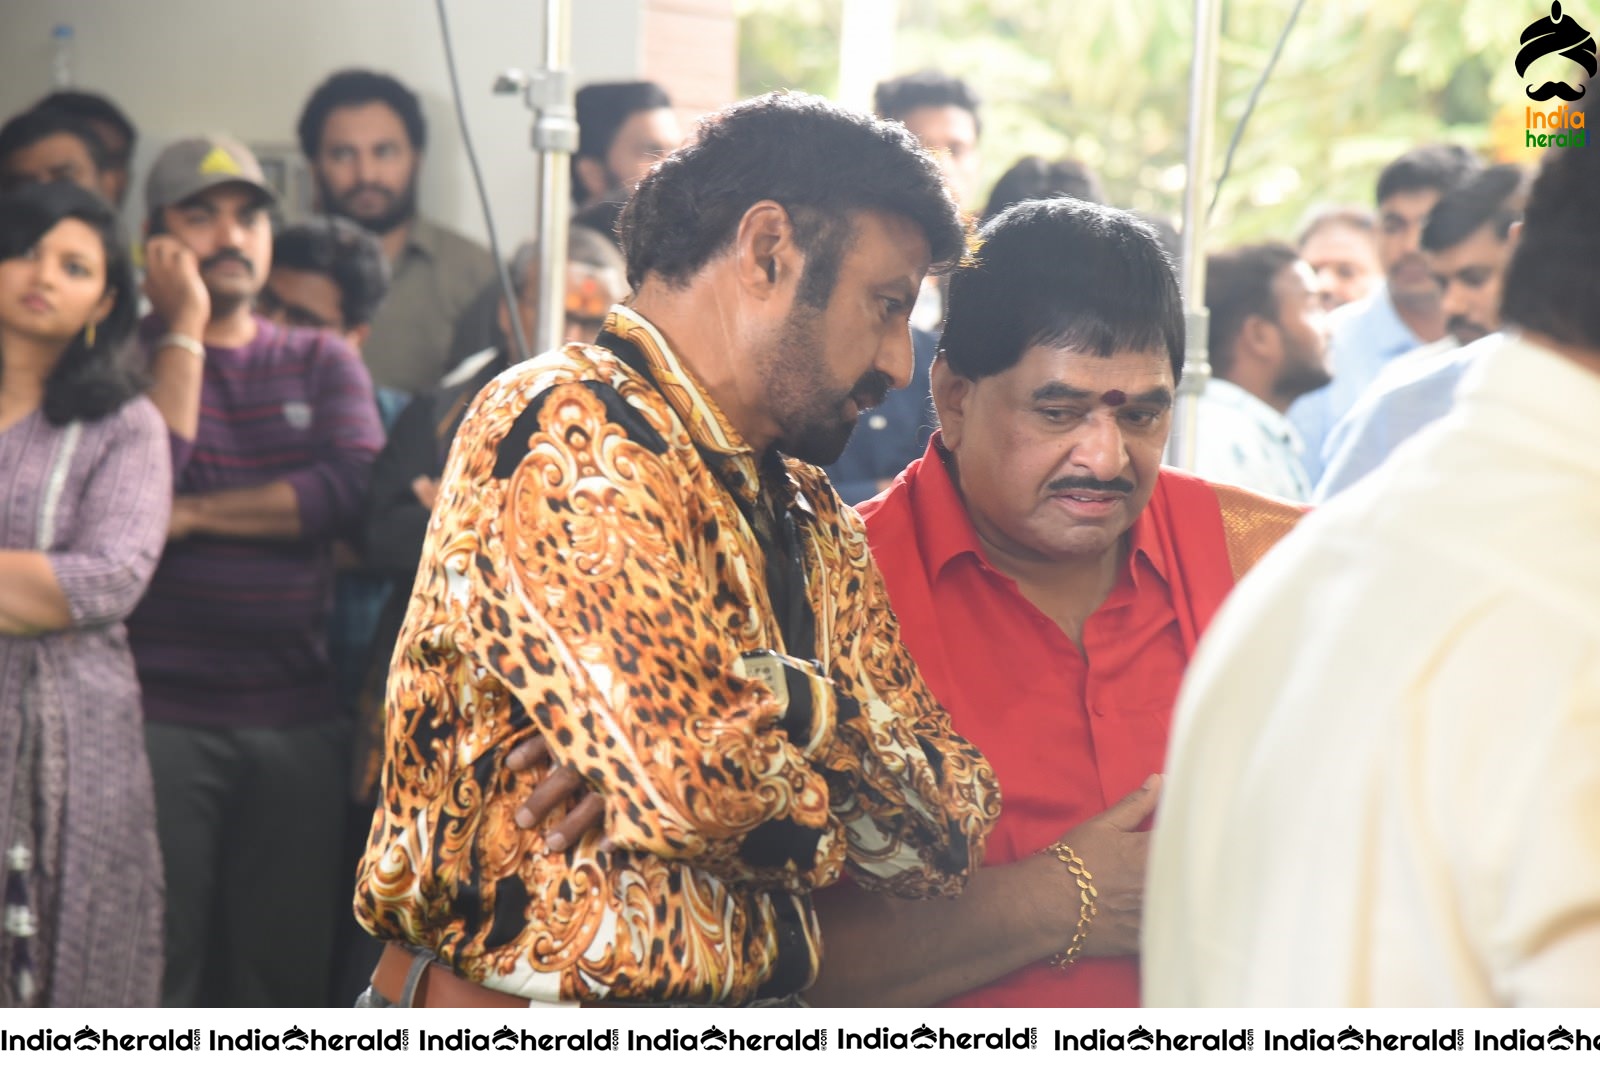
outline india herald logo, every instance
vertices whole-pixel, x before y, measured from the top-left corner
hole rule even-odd
[[[1549,16],[1538,19],[1525,28],[1520,39],[1522,46],[1515,58],[1515,68],[1519,76],[1526,79],[1527,73],[1534,63],[1548,56],[1557,55],[1580,66],[1593,78],[1597,74],[1596,42],[1592,34],[1568,13],[1563,12],[1560,2],[1552,2]],[[1537,102],[1557,98],[1567,101],[1576,101],[1585,94],[1585,88],[1581,83],[1575,87],[1566,81],[1552,80],[1548,78],[1538,86],[1525,86],[1526,95]],[[1572,71],[1568,66],[1564,74]]]

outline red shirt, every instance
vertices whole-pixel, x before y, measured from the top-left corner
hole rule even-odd
[[[1175,699],[1191,647],[1180,625],[1167,547],[1167,494],[1157,492],[1130,530],[1126,563],[1106,601],[1085,621],[1082,651],[1020,592],[1014,581],[991,566],[938,450],[938,437],[883,495],[860,508],[906,644],[933,692],[950,712],[955,728],[987,755],[1000,781],[1003,811],[988,841],[985,865],[1009,864],[1047,847],[1072,827],[1102,812],[1161,768]],[[1136,1006],[1139,992],[1138,960],[1131,958],[1085,958],[1065,971],[1040,961],[985,987],[960,995],[949,1004],[992,1006]]]

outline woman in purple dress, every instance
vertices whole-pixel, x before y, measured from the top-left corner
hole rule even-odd
[[[155,1004],[161,975],[162,868],[155,833],[153,795],[142,737],[138,686],[122,622],[142,595],[164,545],[170,507],[170,443],[161,418],[118,359],[136,317],[137,295],[128,255],[117,235],[114,211],[91,192],[58,183],[28,187],[0,199],[0,875],[5,887],[0,928],[0,1005],[111,1006]]]

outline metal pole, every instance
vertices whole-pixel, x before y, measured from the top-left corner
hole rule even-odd
[[[1211,377],[1208,347],[1209,312],[1205,305],[1205,236],[1216,95],[1216,44],[1220,34],[1221,0],[1195,0],[1189,103],[1186,184],[1182,238],[1182,290],[1185,304],[1186,352],[1167,452],[1169,464],[1192,469],[1197,455],[1198,401]]]
[[[539,315],[534,345],[535,353],[552,351],[562,346],[564,334],[568,222],[571,212],[569,159],[576,148],[578,136],[569,65],[570,47],[569,0],[545,0],[544,69],[534,73],[527,90],[527,102],[535,114],[532,143],[538,157],[537,233],[539,244]]]

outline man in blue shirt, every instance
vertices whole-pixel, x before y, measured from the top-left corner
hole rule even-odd
[[[1399,444],[1449,411],[1456,386],[1482,347],[1471,344],[1499,329],[1501,283],[1515,245],[1515,226],[1522,216],[1527,176],[1519,166],[1507,164],[1485,170],[1440,199],[1426,223],[1420,242],[1443,294],[1441,308],[1447,320],[1448,340],[1405,356],[1389,365],[1329,434],[1324,454],[1328,463],[1317,489],[1317,501],[1328,499],[1378,466]]]
[[[1384,167],[1375,190],[1380,219],[1379,256],[1386,273],[1386,284],[1362,300],[1339,309],[1330,319],[1332,384],[1299,398],[1288,413],[1304,444],[1307,472],[1314,483],[1320,478],[1325,461],[1324,450],[1329,432],[1389,361],[1420,346],[1441,339],[1446,333],[1439,288],[1420,249],[1420,236],[1424,221],[1440,198],[1479,168],[1476,157],[1460,146],[1432,145],[1411,150]]]

